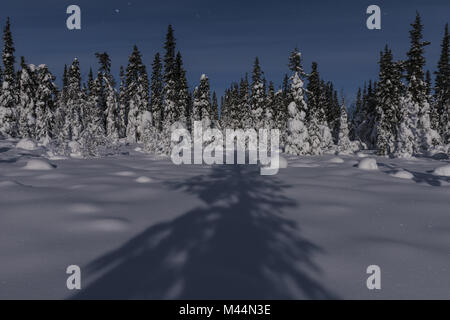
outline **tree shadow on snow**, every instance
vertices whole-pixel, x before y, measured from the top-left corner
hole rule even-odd
[[[288,299],[296,298],[326,299],[337,298],[311,276],[320,276],[320,270],[313,260],[314,255],[321,252],[320,248],[302,237],[297,224],[281,215],[284,208],[297,207],[296,202],[286,197],[282,192],[289,186],[283,185],[275,176],[260,176],[258,166],[214,166],[210,175],[197,176],[182,182],[168,184],[171,189],[184,191],[196,195],[204,204],[170,221],[154,225],[120,247],[90,263],[82,272],[89,277],[97,277],[94,281],[72,298],[77,299]]]
[[[392,174],[398,171],[399,170],[403,170],[408,172],[412,174],[413,176],[412,180],[417,183],[427,183],[428,185],[438,187],[442,185],[442,182],[450,182],[450,177],[440,176],[433,174],[433,170],[428,171],[424,173],[402,168],[398,166],[394,165],[390,165],[381,163],[378,163],[379,166],[385,167],[390,169],[391,170],[384,172],[387,174]]]

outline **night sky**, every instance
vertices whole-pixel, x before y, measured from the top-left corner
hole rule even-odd
[[[190,85],[195,86],[203,72],[209,76],[212,89],[222,96],[223,90],[246,73],[251,73],[254,57],[258,56],[267,79],[274,81],[277,88],[287,70],[287,59],[293,48],[298,46],[303,55],[305,68],[308,72],[312,61],[317,61],[322,78],[333,81],[338,90],[342,89],[350,100],[364,80],[373,79],[377,76],[379,52],[387,42],[393,50],[394,58],[403,59],[409,47],[409,30],[417,9],[421,13],[424,25],[424,39],[433,42],[426,48],[427,68],[434,71],[438,60],[445,23],[449,21],[450,5],[449,0],[405,1],[310,1],[294,0],[266,1],[230,0],[222,1],[204,0],[174,1],[116,0],[74,1],[52,0],[28,1],[24,0],[4,1],[0,2],[0,23],[3,27],[7,16],[11,16],[12,30],[16,48],[16,57],[25,56],[27,62],[37,64],[46,63],[58,78],[59,84],[64,64],[70,64],[74,57],[79,57],[83,78],[86,79],[89,67],[97,68],[94,52],[107,51],[112,59],[113,71],[117,78],[120,65],[125,65],[134,43],[138,45],[150,74],[152,58],[158,50],[162,53],[165,34],[169,23],[174,26],[177,45],[182,54]],[[82,30],[71,31],[66,28],[66,7],[74,3],[81,7]],[[372,4],[380,5],[382,14],[381,30],[367,30],[366,25],[366,7]]]

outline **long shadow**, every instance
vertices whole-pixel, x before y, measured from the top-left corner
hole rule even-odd
[[[303,237],[297,224],[282,215],[283,209],[299,207],[295,201],[286,197],[282,192],[288,187],[272,176],[260,176],[257,166],[226,166],[213,167],[210,175],[197,176],[178,183],[170,183],[169,188],[195,194],[205,204],[169,221],[152,226],[119,248],[99,258],[83,268],[83,274],[96,279],[72,298],[77,299],[290,299],[294,298],[327,299],[338,298],[313,278],[320,275],[320,270],[313,261],[314,255],[320,253],[321,249]]]
[[[413,175],[413,179],[411,179],[417,183],[427,183],[428,185],[438,187],[442,185],[442,182],[446,182],[446,183],[450,182],[450,177],[442,176],[440,176],[433,174],[433,171],[427,171],[426,173],[414,171],[413,170],[398,168],[400,167],[395,167],[391,165],[380,163],[378,165],[392,169],[388,171],[385,173],[390,174],[394,173],[399,169],[401,169],[411,173]]]
[[[3,147],[1,148],[0,149],[0,153],[3,153],[8,151],[12,148]]]

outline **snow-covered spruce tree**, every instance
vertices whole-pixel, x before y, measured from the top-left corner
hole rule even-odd
[[[376,121],[377,117],[376,106],[376,100],[375,91],[372,85],[372,81],[369,81],[367,88],[365,86],[363,91],[362,106],[361,115],[363,120],[357,129],[356,127],[358,136],[361,142],[365,144],[370,150],[376,147],[377,128]]]
[[[266,104],[265,108],[264,119],[263,127],[267,129],[271,129],[274,128],[275,124],[275,115],[276,111],[275,98],[275,91],[273,82],[270,81],[269,84],[266,100]]]
[[[398,125],[396,143],[395,149],[394,156],[401,158],[408,158],[412,157],[415,152],[416,136],[417,125],[418,119],[418,104],[414,103],[409,89],[400,99],[400,106],[401,114],[400,121]]]
[[[55,112],[56,106],[57,88],[54,82],[55,78],[50,72],[46,65],[40,65],[37,70],[37,87],[35,96],[36,100],[35,106],[36,108],[36,140],[46,145],[54,138],[57,130],[56,125]]]
[[[177,107],[176,110],[180,113],[177,116],[178,121],[185,124],[188,129],[190,124],[188,120],[190,117],[189,94],[187,81],[186,76],[186,72],[183,67],[183,63],[181,53],[177,52],[175,63],[175,68],[176,90],[177,94],[176,95],[177,99],[176,103]]]
[[[15,50],[10,27],[10,21],[8,17],[3,33],[4,46],[3,50],[2,59],[4,67],[2,88],[0,96],[0,134],[15,137],[17,134],[17,119],[19,115],[16,107],[18,99],[16,91],[16,76],[14,68],[15,58],[14,54]]]
[[[401,81],[401,70],[398,63],[394,63],[392,53],[386,45],[384,52],[381,53],[380,63],[379,81],[376,94],[377,126],[377,149],[379,155],[388,155],[394,152],[395,143],[397,134],[397,127],[400,115],[399,112],[400,98],[403,92],[403,85]]]
[[[348,117],[347,109],[345,105],[345,102],[343,101],[341,108],[338,139],[338,149],[339,153],[348,153],[352,151],[352,146],[351,142],[349,138]]]
[[[231,99],[232,101],[232,127],[235,128],[248,129],[253,128],[253,121],[249,89],[248,75],[246,74],[244,78],[241,78],[239,85],[235,84],[232,89]]]
[[[274,105],[275,109],[274,118],[274,128],[279,129],[280,133],[280,144],[281,146],[285,145],[286,141],[287,124],[288,112],[287,107],[285,104],[285,98],[282,89],[280,89],[275,93],[274,100]]]
[[[252,126],[257,132],[263,125],[264,121],[265,105],[265,101],[264,97],[265,95],[263,82],[262,77],[262,72],[259,64],[259,60],[256,56],[253,68],[251,90],[251,110]]]
[[[212,114],[210,94],[210,89],[208,77],[204,73],[200,79],[200,83],[196,91],[194,99],[194,111],[195,117],[193,118],[197,121],[201,121],[204,129],[211,127],[212,123],[211,118],[212,120]]]
[[[145,67],[142,62],[141,55],[136,45],[135,45],[131,54],[127,68],[126,79],[127,96],[129,100],[128,103],[128,110],[127,139],[131,142],[140,142],[144,129],[142,125],[142,117],[145,112],[149,110],[149,83],[147,73]]]
[[[177,86],[178,79],[176,79],[176,69],[175,46],[175,40],[172,26],[169,24],[164,47],[166,51],[164,57],[164,76],[163,74],[164,84],[163,94],[164,98],[163,109],[163,127],[161,137],[162,153],[166,154],[170,154],[171,150],[171,134],[174,129],[181,128],[186,128],[186,120],[184,117],[180,119],[180,115],[184,116],[186,111],[185,106],[180,106],[178,103],[179,99],[177,90],[178,84]]]
[[[100,71],[97,76],[90,85],[90,89],[83,105],[83,130],[78,140],[80,147],[79,151],[84,158],[99,157],[101,154],[101,148],[105,149],[109,147],[109,142],[106,138],[106,130],[104,124],[104,113],[102,109],[103,98],[102,93],[105,87],[103,81],[103,77]]]
[[[126,84],[126,79],[124,69],[122,65],[120,68],[120,75],[119,100],[119,121],[120,125],[119,130],[119,137],[121,138],[125,138],[126,136],[126,132],[128,121],[128,115],[129,111],[128,106],[128,100]]]
[[[113,143],[117,143],[119,139],[120,135],[120,128],[119,105],[118,96],[116,91],[113,85],[108,77],[105,77],[105,83],[104,81],[105,86],[106,100],[106,132],[108,139]]]
[[[216,93],[214,90],[212,96],[212,101],[211,108],[212,118],[213,122],[218,123],[219,117],[219,111],[218,102],[217,98]]]
[[[150,104],[151,106],[151,110],[155,127],[160,131],[162,129],[163,121],[163,84],[162,69],[162,65],[159,52],[155,54],[155,56],[152,65],[151,86],[150,84],[151,92],[151,100]]]
[[[436,131],[431,128],[430,117],[430,106],[427,100],[427,89],[424,77],[423,66],[425,65],[424,48],[429,42],[422,41],[422,32],[423,26],[419,14],[417,13],[414,23],[412,25],[412,30],[410,31],[411,47],[407,54],[408,58],[406,62],[408,83],[409,83],[408,89],[412,96],[413,102],[417,104],[419,109],[416,145],[417,152],[427,152],[434,146],[440,144],[440,137]]]
[[[67,74],[67,98],[65,112],[65,122],[63,128],[63,136],[66,141],[75,141],[79,139],[83,128],[82,119],[81,115],[84,102],[83,95],[81,89],[81,79],[79,63],[77,58],[75,58],[72,64],[69,68]]]
[[[361,124],[363,121],[362,99],[362,95],[361,88],[358,88],[357,94],[356,97],[355,108],[352,119],[351,124],[350,135],[352,140],[359,140],[359,134],[358,129]]]
[[[449,45],[450,37],[448,31],[448,22],[445,27],[444,35],[441,46],[442,49],[439,61],[437,67],[434,91],[435,107],[436,113],[439,117],[436,125],[445,145],[450,143],[450,76],[449,53]]]
[[[24,57],[21,57],[21,69],[19,73],[18,85],[19,89],[19,110],[18,133],[19,137],[35,139],[36,120],[35,103],[35,97],[37,86],[35,76],[35,65],[27,65],[25,62]]]
[[[305,123],[306,113],[308,107],[305,101],[304,94],[303,82],[300,78],[297,72],[295,72],[292,78],[291,85],[291,91],[290,95],[293,100],[288,106],[288,110],[287,131],[285,140],[285,152],[289,154],[298,155],[304,155],[309,153],[310,149],[308,129]]]
[[[325,120],[325,114],[322,105],[323,101],[322,96],[322,88],[316,62],[312,62],[312,70],[308,77],[307,94],[308,111],[306,115],[306,119],[308,124],[308,130],[310,141],[310,150],[312,154],[318,155],[323,153],[323,148],[327,148],[332,140],[331,135]]]

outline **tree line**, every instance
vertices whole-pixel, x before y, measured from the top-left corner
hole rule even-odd
[[[317,63],[313,62],[309,74],[303,69],[301,52],[296,47],[288,58],[289,73],[284,76],[281,86],[276,90],[273,81],[267,81],[258,58],[254,62],[250,80],[246,74],[239,81],[233,82],[220,98],[210,90],[209,77],[202,75],[197,86],[191,90],[188,83],[181,53],[177,50],[173,27],[169,24],[164,45],[164,56],[157,52],[152,61],[150,78],[138,47],[134,46],[126,67],[120,67],[120,82],[118,86],[111,72],[111,59],[106,52],[96,54],[99,66],[96,74],[91,68],[86,82],[82,82],[79,63],[77,59],[64,68],[62,87],[58,90],[54,77],[47,66],[27,64],[22,56],[19,71],[15,70],[15,52],[9,18],[3,32],[4,47],[2,56],[3,66],[0,70],[0,134],[8,137],[33,139],[43,144],[52,146],[56,153],[66,154],[76,147],[86,156],[98,156],[101,147],[117,145],[121,142],[142,143],[146,151],[170,154],[172,129],[181,128],[191,129],[193,121],[202,121],[204,127],[241,129],[278,128],[281,133],[281,144],[287,153],[299,155],[316,155],[332,150],[343,153],[365,148],[376,149],[379,154],[406,157],[421,153],[449,144],[449,95],[448,24],[446,27],[433,88],[430,72],[424,72],[424,49],[429,43],[422,40],[422,25],[418,13],[410,32],[411,46],[405,61],[394,61],[391,50],[386,46],[380,55],[378,81],[370,81],[357,93],[355,113],[347,115],[346,100],[340,98],[332,83],[321,78]]]

